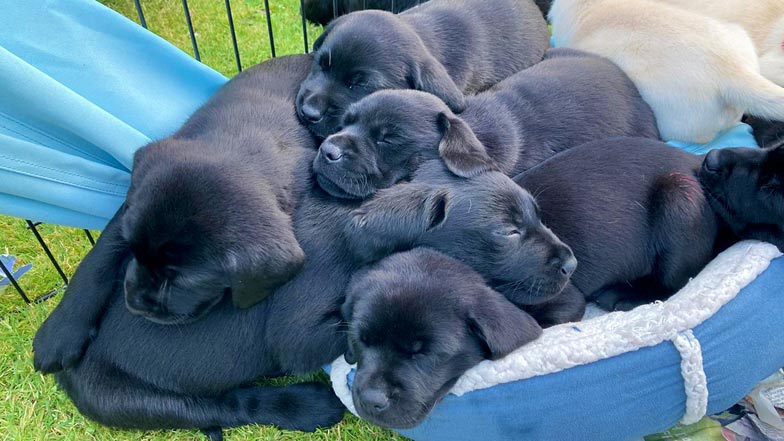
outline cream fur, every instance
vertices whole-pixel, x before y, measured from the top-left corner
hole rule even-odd
[[[657,0],[700,14],[712,17],[722,21],[739,25],[750,35],[760,59],[760,68],[763,75],[777,84],[784,87],[784,32],[784,0],[755,0],[751,2],[747,0]]]
[[[654,110],[662,137],[666,140],[705,143],[740,120],[743,113],[784,121],[784,89],[760,75],[760,63],[751,37],[740,25],[721,21],[664,2],[687,1],[693,0],[555,0],[550,13],[556,45],[584,50],[605,56],[620,66],[636,84],[642,96]],[[694,0],[698,2],[713,3],[709,0]]]

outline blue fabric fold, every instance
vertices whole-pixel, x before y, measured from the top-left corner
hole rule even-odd
[[[129,184],[133,153],[148,142],[170,135],[227,79],[160,38],[97,2],[89,0],[19,0],[4,4],[0,16],[0,213],[42,221],[85,228],[101,229],[121,204]]]

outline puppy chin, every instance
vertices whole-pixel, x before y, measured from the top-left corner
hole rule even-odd
[[[541,304],[554,298],[561,293],[568,283],[569,279],[568,278],[559,281],[539,282],[534,282],[533,284],[519,285],[514,281],[508,282],[497,280],[492,281],[493,288],[503,295],[510,301],[516,305],[521,306],[529,305],[530,306]]]
[[[207,314],[211,308],[207,308],[198,313],[192,314],[179,314],[171,313],[159,305],[157,305],[156,310],[150,310],[132,306],[134,302],[130,302],[126,295],[126,309],[133,315],[139,316],[151,322],[161,325],[182,325],[192,323],[199,320]]]
[[[315,171],[316,175],[316,179],[320,187],[329,194],[334,197],[344,199],[361,200],[367,198],[376,192],[371,186],[367,185],[363,186],[366,188],[352,188],[339,185],[322,171]]]
[[[360,405],[356,406],[357,413],[363,419],[377,426],[393,429],[411,429],[421,424],[426,418],[431,410],[435,407],[435,403],[429,404],[412,403],[394,403],[391,408],[382,413],[368,411]],[[355,397],[355,405],[357,403]]]

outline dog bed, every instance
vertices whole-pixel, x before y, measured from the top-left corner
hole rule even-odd
[[[677,423],[695,423],[705,415],[720,412],[732,406],[758,383],[784,365],[784,257],[774,245],[747,240],[735,245],[720,255],[682,289],[668,300],[639,307],[629,312],[615,312],[547,329],[541,338],[498,361],[485,361],[464,374],[451,391],[420,426],[399,433],[415,440],[481,440],[485,441],[540,440],[626,440],[666,430]],[[350,411],[355,414],[350,389],[354,368],[340,358],[331,365],[330,374],[334,390]]]

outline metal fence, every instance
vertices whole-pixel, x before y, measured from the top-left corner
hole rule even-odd
[[[38,228],[42,223],[31,220],[25,220],[26,228],[35,239],[41,250],[47,257],[51,264],[52,270],[57,272],[63,284],[44,293],[32,294],[26,291],[12,273],[13,268],[8,268],[0,260],[0,269],[24,303],[28,304],[41,302],[54,296],[68,285],[68,279],[57,256],[55,256]],[[242,72],[242,64],[240,51],[238,46],[231,6],[231,0],[224,0],[225,9],[228,20],[230,42],[238,71]],[[196,60],[201,61],[201,57],[199,51],[198,36],[194,29],[189,7],[188,0],[181,0],[184,20],[187,26],[193,51],[193,55]],[[276,57],[276,53],[273,26],[273,19],[269,5],[269,0],[263,0],[264,6],[264,17],[266,24],[271,52],[271,57]],[[305,0],[300,0],[300,13],[302,21],[303,49],[306,54],[310,48],[308,38],[305,14]],[[134,0],[134,4],[141,26],[148,29],[143,6],[143,0]],[[338,0],[332,0],[332,11],[336,16],[339,10]],[[89,230],[83,230],[90,243],[94,245],[95,241]],[[394,0],[392,4],[394,8]]]

